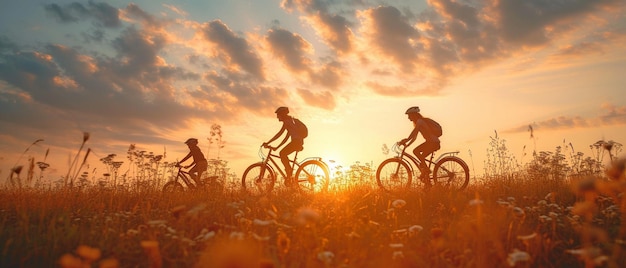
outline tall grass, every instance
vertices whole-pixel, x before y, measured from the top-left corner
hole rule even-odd
[[[39,267],[83,265],[95,267],[423,267],[619,267],[626,262],[623,249],[626,233],[626,225],[620,220],[626,206],[623,196],[626,185],[623,159],[603,177],[589,177],[547,185],[541,180],[507,180],[504,184],[494,180],[473,184],[465,191],[457,192],[435,187],[426,192],[416,189],[391,194],[379,191],[373,184],[355,184],[337,191],[308,195],[281,188],[276,189],[270,196],[254,198],[240,192],[237,187],[211,192],[189,192],[177,195],[164,195],[157,189],[137,191],[103,190],[99,188],[62,188],[47,191],[30,188],[14,188],[0,193],[0,267]]]

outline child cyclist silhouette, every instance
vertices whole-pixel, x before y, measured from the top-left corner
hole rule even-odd
[[[421,174],[420,178],[427,186],[431,185],[428,177],[430,170],[426,164],[425,158],[440,148],[440,143],[439,136],[441,135],[430,122],[432,120],[425,118],[421,115],[419,107],[415,106],[410,108],[404,113],[408,115],[408,119],[413,122],[414,128],[408,138],[403,139],[397,144],[408,146],[412,144],[416,139],[418,134],[421,133],[425,141],[414,149],[413,152],[420,161],[420,167]]]
[[[281,129],[268,141],[262,144],[265,148],[269,148],[275,150],[280,147],[290,138],[290,143],[284,146],[282,150],[279,153],[280,158],[288,177],[285,180],[285,185],[290,186],[293,184],[292,173],[293,172],[292,167],[289,162],[289,155],[294,152],[303,150],[303,143],[304,139],[308,134],[306,127],[300,120],[288,115],[289,111],[288,107],[279,107],[275,112],[278,120],[283,123]],[[286,134],[284,138],[277,147],[271,147],[269,144],[282,136],[286,131]]]
[[[207,170],[208,164],[206,158],[197,145],[198,144],[198,140],[194,138],[189,138],[185,143],[188,147],[190,151],[182,160],[177,163],[180,164],[186,161],[187,159],[192,158],[193,160],[191,164],[184,167],[187,168],[192,167],[189,171],[190,176],[196,183],[196,185],[201,185],[201,181],[200,181],[202,173]]]

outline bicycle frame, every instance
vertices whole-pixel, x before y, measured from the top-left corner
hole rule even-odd
[[[398,154],[394,157],[404,162],[412,169],[411,172],[413,172],[417,166],[419,168],[421,161],[416,157],[404,151],[409,147],[410,144],[402,146],[397,143],[395,143],[391,149]],[[438,156],[438,157],[434,162],[433,159],[436,151],[431,153],[429,158],[425,159],[428,165],[429,170],[432,170],[432,166],[436,163],[442,158],[448,155],[453,156],[457,155],[460,151],[448,152],[444,153]],[[400,151],[400,146],[402,148]],[[406,160],[409,159],[410,161]]]
[[[178,182],[180,180],[179,179],[183,181],[185,185],[189,188],[196,188],[196,185],[193,183],[190,175],[189,172],[183,170],[183,167],[180,165],[176,165],[177,168],[178,166],[178,172],[176,177],[174,181]]]
[[[277,169],[282,177],[287,178],[286,172],[280,167],[275,159],[280,159],[280,156],[272,153],[274,150],[270,147],[267,155],[263,152],[263,145],[259,149],[259,155],[265,167],[269,167],[275,174]],[[293,159],[289,159],[289,163],[291,164],[292,169],[292,173],[296,171],[300,166],[304,162],[311,159],[321,161],[321,157],[310,157],[306,158],[299,162],[297,160],[298,150],[296,153]],[[263,177],[265,170],[266,169],[262,169],[261,172],[260,177]],[[291,174],[292,176],[295,174]]]

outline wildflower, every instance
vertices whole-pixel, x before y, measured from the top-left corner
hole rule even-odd
[[[539,235],[535,232],[533,232],[533,233],[529,235],[525,235],[523,236],[521,235],[517,236],[517,239],[525,241],[523,240],[529,240],[533,239]]]
[[[90,133],[88,132],[83,132],[83,143],[84,143],[89,140],[90,136]]]
[[[189,216],[193,217],[197,217],[199,213],[200,212],[206,208],[207,206],[207,205],[203,203],[198,205],[197,205],[189,210],[187,213]]]
[[[261,236],[255,233],[253,233],[252,236],[258,241],[269,241],[270,237],[268,236]]]
[[[517,249],[514,249],[513,252],[508,254],[507,263],[508,261],[509,266],[513,267],[517,265],[518,262],[526,262],[530,260],[530,256],[527,252],[521,251]]]
[[[401,208],[405,206],[406,205],[406,201],[401,199],[397,199],[392,202],[392,206],[395,208]]]
[[[264,220],[254,219],[253,222],[254,225],[261,226],[268,226],[272,224],[274,222],[269,220]]]
[[[408,228],[408,230],[410,235],[413,235],[418,233],[422,231],[423,229],[423,227],[419,225],[414,225]]]
[[[526,215],[525,214],[524,210],[518,207],[514,207],[512,211],[513,211],[514,215],[518,217],[522,217]]]
[[[203,242],[206,241],[211,238],[215,236],[216,233],[214,231],[210,231],[210,233],[207,229],[203,229],[199,235],[193,240],[195,240],[199,242]]]
[[[404,247],[405,246],[401,243],[393,243],[388,245],[390,246],[390,247],[394,249],[399,249]]]
[[[230,235],[230,239],[237,240],[243,240],[245,236],[244,233],[240,232],[232,232]]]
[[[320,216],[318,212],[313,209],[307,208],[302,208],[300,209],[299,209],[296,215],[296,222],[300,224],[301,225],[306,225],[317,222],[319,220]]]
[[[506,207],[505,208],[510,206],[512,205],[508,202],[499,200],[495,202],[497,203],[497,204],[502,207]]]
[[[378,226],[380,226],[380,223],[370,220],[368,223],[371,225]]]
[[[332,261],[334,257],[334,253],[333,253],[329,251],[325,251],[318,253],[317,258],[321,261],[326,265],[328,266],[331,265]]]
[[[472,206],[476,206],[481,205],[485,202],[479,199],[472,199],[474,200],[470,200],[469,205]]]
[[[100,249],[96,248],[88,247],[90,246],[80,245],[76,250],[77,255],[78,255],[83,258],[90,263],[94,261],[99,259],[101,257],[101,253]]]
[[[395,260],[396,260],[404,258],[404,255],[402,251],[394,251],[392,254],[392,259]]]
[[[360,235],[357,233],[353,231],[352,232],[347,234],[346,236],[348,236],[350,238],[360,238]]]

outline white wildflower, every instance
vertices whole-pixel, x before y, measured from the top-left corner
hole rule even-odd
[[[392,254],[392,259],[395,260],[396,260],[404,258],[404,255],[402,251],[394,251]]]
[[[270,237],[268,236],[261,236],[255,233],[253,233],[252,236],[258,241],[269,241]]]
[[[539,235],[535,232],[531,233],[533,234],[525,235],[519,235],[518,234],[517,239],[522,240],[529,240],[533,239]]]
[[[210,233],[207,229],[203,229],[201,232],[194,240],[201,242],[207,241],[209,239],[215,236],[216,233],[214,231],[210,231]]]
[[[519,207],[514,207],[512,211],[513,211],[514,215],[518,217],[523,217],[525,214],[524,210]]]
[[[470,200],[469,205],[472,206],[476,206],[481,205],[485,202],[479,199],[472,199],[474,200]]]
[[[413,235],[416,234],[420,232],[424,229],[422,226],[418,225],[414,225],[408,228],[409,234]]]
[[[404,244],[400,243],[393,243],[388,245],[390,246],[390,247],[394,249],[399,249],[404,247]]]
[[[395,208],[401,208],[405,206],[406,205],[406,201],[401,199],[397,199],[392,202],[392,206]]]
[[[318,252],[317,259],[321,261],[326,265],[331,265],[335,254],[329,251],[324,251],[319,253]]]
[[[353,232],[347,234],[346,236],[348,236],[350,238],[360,238],[360,235],[357,233],[353,231]]]
[[[230,235],[230,239],[237,240],[243,240],[245,236],[243,232],[232,232]]]
[[[266,220],[254,219],[253,222],[254,225],[259,226],[268,226],[272,224],[273,222],[274,221]]]
[[[513,252],[508,254],[507,263],[508,261],[509,266],[513,267],[517,265],[518,262],[525,262],[530,260],[530,256],[527,252],[521,251],[517,249],[514,249]]]
[[[320,217],[319,213],[315,210],[310,208],[300,208],[297,213],[296,216],[296,222],[300,224],[301,225],[305,225],[317,222],[318,221]]]

